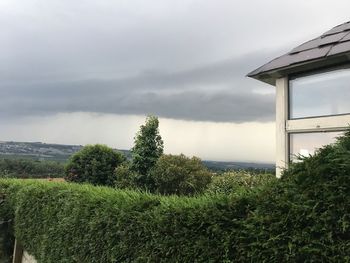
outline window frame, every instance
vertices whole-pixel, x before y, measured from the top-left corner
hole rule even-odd
[[[287,156],[287,160],[289,163],[292,161],[291,148],[291,135],[294,134],[308,133],[335,132],[343,132],[347,130],[350,126],[350,112],[346,113],[326,115],[314,116],[307,117],[291,118],[291,81],[298,78],[310,76],[344,69],[350,69],[350,63],[346,62],[330,67],[326,67],[315,69],[309,70],[302,73],[290,74],[285,77],[287,80],[287,90],[286,94],[287,112],[286,116],[285,125],[286,145],[285,152]],[[347,125],[341,121],[335,125],[332,121],[336,122],[343,118],[345,119],[349,119]],[[325,120],[333,124],[324,126]],[[321,125],[317,125],[318,122]],[[298,123],[298,125],[294,125]]]
[[[287,90],[288,88],[287,94],[288,92],[287,105],[287,120],[293,120],[310,119],[339,116],[350,115],[350,111],[346,113],[336,114],[322,115],[303,117],[291,118],[291,81],[299,78],[317,75],[319,74],[331,72],[343,69],[350,69],[350,63],[344,63],[336,66],[330,67],[332,68],[326,67],[314,70],[310,70],[302,73],[296,74],[291,74],[287,76],[288,80],[288,85]]]
[[[323,130],[305,131],[301,132],[295,131],[297,132],[287,132],[287,134],[288,146],[286,150],[287,150],[288,154],[288,160],[290,164],[292,161],[291,144],[291,135],[296,134],[302,134],[319,133],[327,133],[340,132],[344,132],[347,130],[345,129],[341,129],[339,130],[326,130],[328,131]]]

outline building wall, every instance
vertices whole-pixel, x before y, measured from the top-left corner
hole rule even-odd
[[[288,135],[286,131],[286,125],[288,117],[288,77],[282,78],[276,80],[276,177],[281,178],[281,172],[287,167],[288,163]]]
[[[22,260],[21,262],[24,263],[37,263],[37,262],[34,257],[29,254],[28,253],[27,251],[23,251]]]
[[[24,250],[20,243],[16,240],[15,240],[13,256],[13,263],[37,263],[37,262],[34,257],[30,255],[27,251]]]

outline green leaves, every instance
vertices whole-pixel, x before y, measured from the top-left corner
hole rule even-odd
[[[163,141],[159,133],[159,122],[157,117],[153,116],[148,116],[145,125],[141,125],[139,132],[135,136],[134,146],[131,151],[132,153],[132,170],[139,174],[138,184],[147,188],[149,188],[151,183],[149,181],[147,176],[149,172],[163,153]]]
[[[209,185],[205,193],[218,194],[224,194],[226,195],[233,194],[240,191],[245,191],[251,189],[255,187],[260,187],[268,184],[272,182],[277,180],[275,176],[271,174],[261,174],[251,173],[247,171],[230,171],[225,173],[214,176],[212,181]]]
[[[125,161],[125,157],[121,153],[112,151],[114,150],[104,145],[88,145],[78,152],[71,157],[66,167],[66,180],[68,181],[82,183],[90,183],[94,185],[101,185],[114,186],[115,182],[115,174],[114,172],[117,167]]]
[[[40,161],[28,159],[8,159],[0,159],[0,177],[9,178],[33,178],[64,177],[64,165],[60,163],[51,161]]]
[[[230,194],[214,193],[193,197],[165,196],[152,195],[148,193],[85,185],[45,182],[30,180],[0,180],[0,196],[6,196],[0,206],[0,221],[14,221],[15,234],[27,250],[37,258],[39,262],[87,262],[91,263],[126,262],[348,262],[350,258],[350,156],[349,147],[350,135],[339,139],[338,143],[323,148],[317,154],[291,166],[280,180],[268,180],[256,181],[248,176],[236,177],[232,185],[241,189]],[[196,160],[188,160],[184,157],[173,157],[165,156],[158,168],[166,174],[195,171],[200,167]],[[121,166],[119,170],[129,176],[127,168]],[[7,234],[12,229],[10,225]]]
[[[153,169],[150,172],[149,176],[152,181],[153,186],[152,191],[162,194],[171,195],[169,194],[186,195],[192,195],[202,193],[207,186],[211,181],[211,177],[212,175],[202,163],[200,159],[195,157],[189,158],[182,154],[180,155],[164,155],[160,157]]]

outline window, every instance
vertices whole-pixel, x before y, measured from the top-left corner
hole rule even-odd
[[[289,135],[290,147],[290,159],[293,160],[298,155],[305,156],[314,155],[315,151],[325,145],[335,142],[336,137],[342,136],[343,132],[310,132],[308,133],[292,133]]]
[[[334,115],[350,113],[350,69],[341,69],[337,70],[291,79],[289,83],[289,115],[290,119]]]

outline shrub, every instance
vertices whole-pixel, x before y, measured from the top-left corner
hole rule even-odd
[[[114,186],[115,180],[115,173],[114,175],[115,168],[125,161],[125,157],[121,153],[115,152],[110,148],[106,146],[102,145],[88,145],[78,152],[73,155],[69,160],[66,166],[66,179],[67,181],[83,183],[90,183],[94,185],[101,185]]]
[[[191,195],[202,192],[207,186],[210,183],[212,175],[202,163],[200,159],[195,157],[189,158],[182,154],[180,155],[164,155],[160,157],[155,166],[151,171],[149,176],[153,186],[152,190],[159,193],[164,194]]]
[[[211,182],[208,186],[206,193],[219,194],[231,194],[236,192],[243,188],[243,189],[263,186],[270,183],[276,179],[275,175],[269,174],[264,174],[252,173],[248,171],[240,170],[242,171],[232,171],[221,174],[213,177]]]
[[[130,169],[130,165],[128,163],[124,163],[116,168],[115,171],[115,187],[121,189],[137,189],[138,187],[137,185],[138,177],[137,173]]]

